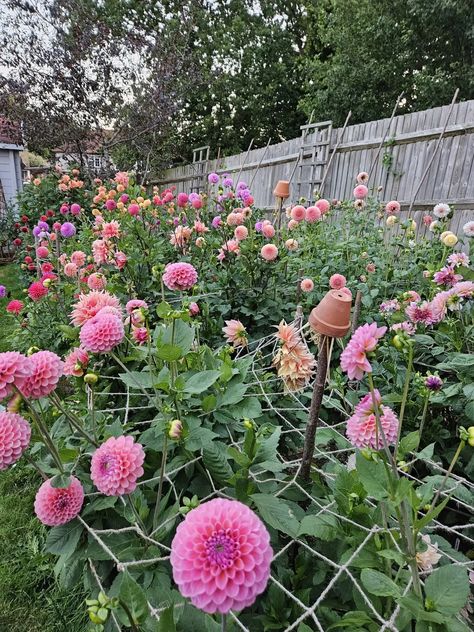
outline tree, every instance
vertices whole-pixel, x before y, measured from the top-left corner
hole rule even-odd
[[[0,67],[6,68],[0,82],[0,109],[5,115],[23,122],[26,140],[31,150],[41,152],[65,144],[72,145],[81,157],[91,137],[100,142],[106,155],[121,148],[127,167],[132,162],[156,168],[168,160],[159,153],[160,145],[165,143],[171,129],[173,118],[182,106],[181,87],[186,84],[187,77],[195,76],[195,68],[188,53],[193,23],[194,2],[143,3],[124,0],[33,0],[6,0],[6,19],[0,39]]]
[[[362,122],[388,116],[399,93],[403,90],[406,94],[401,107],[407,112],[447,104],[458,86],[461,98],[468,99],[474,97],[474,24],[471,0],[328,0],[316,10],[316,18],[310,21],[309,40],[320,42],[303,61],[304,73],[307,77],[300,108],[307,113],[314,109],[317,119],[332,118],[336,124],[341,125],[348,111],[352,109],[352,122]]]

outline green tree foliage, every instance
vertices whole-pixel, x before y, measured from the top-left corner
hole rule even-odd
[[[319,4],[309,24],[312,49],[303,61],[303,73],[305,77],[304,95],[299,105],[307,113],[314,109],[317,119],[331,118],[337,125],[342,123],[348,111],[352,109],[352,122],[364,122],[389,115],[399,92],[404,91],[406,95],[401,107],[407,112],[443,105],[449,102],[456,88],[460,87],[460,99],[474,98],[474,17],[471,0],[329,0]]]

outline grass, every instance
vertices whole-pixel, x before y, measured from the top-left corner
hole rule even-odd
[[[85,632],[88,626],[85,620],[84,596],[80,588],[74,591],[62,591],[54,578],[55,558],[43,552],[47,530],[35,517],[33,511],[34,496],[40,482],[36,474],[21,461],[13,467],[0,473],[0,632]],[[22,286],[15,263],[0,267],[0,284],[4,285],[12,298],[22,298]],[[10,348],[9,338],[16,327],[15,319],[5,312],[6,298],[0,301],[0,353]]]
[[[14,317],[6,312],[5,309],[7,302],[10,298],[16,298],[21,299],[23,292],[23,287],[19,278],[16,264],[0,265],[0,284],[5,286],[8,293],[9,299],[0,299],[0,353],[9,350],[9,338],[17,326],[17,322]]]

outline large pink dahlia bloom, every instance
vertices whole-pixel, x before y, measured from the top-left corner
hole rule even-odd
[[[174,580],[183,596],[190,598],[193,605],[208,613],[228,613],[231,609],[239,611],[251,605],[259,594],[265,590],[270,574],[270,566],[273,554],[270,544],[269,533],[257,515],[248,507],[239,502],[225,499],[213,499],[188,513],[185,519],[178,527],[171,545],[171,562]]]
[[[39,489],[36,495],[34,506],[35,512],[40,521],[47,526],[56,526],[64,524],[74,519],[80,513],[84,499],[84,492],[81,483],[76,477],[72,476],[68,487],[64,488],[58,488],[52,487],[50,479],[46,480]]]
[[[95,290],[85,294],[81,294],[77,303],[73,306],[73,310],[71,314],[71,321],[76,326],[81,326],[88,320],[92,318],[104,307],[109,306],[116,308],[120,311],[120,303],[118,299],[106,291],[101,291]]]
[[[64,363],[56,354],[48,350],[44,350],[33,354],[28,359],[30,364],[31,372],[26,378],[18,380],[18,388],[25,397],[33,399],[38,399],[46,396],[54,390],[60,378],[63,374]]]
[[[3,470],[18,460],[29,444],[31,433],[31,429],[28,423],[23,417],[18,414],[10,412],[0,412],[0,470]]]
[[[387,327],[379,327],[375,322],[370,324],[364,324],[355,331],[351,339],[341,355],[341,367],[343,371],[347,373],[349,378],[359,380],[363,378],[365,372],[372,372],[372,368],[366,354],[375,350],[379,339],[385,334]]]
[[[99,491],[108,496],[117,496],[131,493],[136,489],[136,480],[143,475],[144,471],[142,466],[145,458],[145,453],[141,444],[135,442],[132,436],[120,436],[119,438],[111,437],[94,452],[91,462],[91,478]]]
[[[184,262],[180,262],[176,263],[171,263],[166,266],[163,276],[163,282],[168,289],[182,291],[187,290],[193,287],[197,281],[198,276],[195,268],[191,264]]]
[[[116,346],[122,342],[125,334],[122,320],[115,308],[107,307],[101,310],[97,315],[90,319],[82,326],[80,334],[80,339],[82,347],[86,350],[93,353],[105,353],[109,352]]]
[[[0,401],[12,392],[12,385],[20,379],[20,380],[28,376],[31,371],[31,367],[28,358],[17,352],[11,351],[0,353]]]
[[[375,449],[381,449],[383,446],[383,439],[380,432],[377,432],[377,427],[374,403],[372,393],[367,393],[356,407],[354,413],[347,422],[346,434],[348,438],[355,447],[362,448],[369,447]],[[394,444],[397,438],[399,423],[398,419],[392,409],[387,406],[382,405],[382,400],[379,391],[375,389],[375,397],[378,411],[380,418],[380,423],[386,438],[389,445]]]

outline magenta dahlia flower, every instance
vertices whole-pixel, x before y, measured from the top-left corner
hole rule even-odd
[[[31,299],[36,302],[40,300],[44,295],[48,294],[48,290],[41,281],[35,281],[29,286],[28,290],[28,294]]]
[[[31,429],[27,421],[21,415],[11,412],[0,412],[0,470],[4,470],[10,465],[16,462],[29,445],[31,433]]]
[[[361,380],[366,372],[372,372],[372,368],[367,358],[366,354],[375,350],[379,339],[386,333],[388,327],[379,327],[375,322],[370,324],[364,324],[355,331],[351,339],[341,355],[341,369],[348,374],[349,379]]]
[[[40,521],[47,526],[58,526],[66,523],[74,519],[80,513],[84,499],[84,493],[83,488],[80,482],[76,477],[72,476],[68,487],[64,488],[58,488],[52,487],[50,479],[46,480],[39,489],[36,495],[34,506],[35,512]]]
[[[367,393],[356,407],[354,413],[347,422],[346,434],[348,438],[355,447],[362,448],[369,447],[375,449],[381,449],[383,446],[383,439],[380,432],[377,432],[377,427],[375,411],[372,393]],[[387,406],[382,405],[382,400],[379,391],[375,389],[375,397],[381,426],[385,435],[388,444],[390,445],[395,443],[398,433],[399,421],[392,409]]]
[[[119,438],[111,437],[94,452],[91,462],[91,478],[99,491],[108,496],[117,496],[132,493],[136,487],[136,481],[143,475],[144,471],[142,466],[145,458],[145,453],[141,444],[135,442],[132,436],[120,436]]]
[[[93,353],[105,353],[109,352],[115,347],[122,342],[125,334],[122,320],[116,308],[110,307],[104,307],[97,315],[90,319],[82,326],[80,334],[80,339],[82,347],[86,350]]]
[[[28,358],[17,352],[12,351],[0,353],[0,400],[2,400],[12,392],[12,385],[28,376],[31,371],[31,367]]]
[[[50,351],[44,350],[33,354],[29,357],[29,361],[31,370],[30,374],[26,377],[18,380],[18,388],[25,397],[33,399],[38,399],[47,395],[55,389],[58,382],[63,373],[64,362],[54,353]]]
[[[182,291],[187,290],[193,287],[197,281],[198,276],[195,268],[191,264],[184,262],[180,262],[176,263],[171,263],[166,266],[163,276],[163,282],[168,289]]]
[[[270,566],[273,554],[270,544],[270,536],[264,525],[255,513],[247,506],[237,501],[218,498],[202,504],[188,513],[185,519],[178,527],[171,545],[171,562],[174,580],[183,596],[190,598],[193,605],[208,613],[228,613],[231,609],[239,611],[253,604],[257,596],[265,591],[270,574]]]

